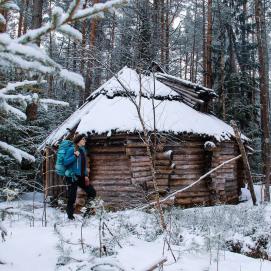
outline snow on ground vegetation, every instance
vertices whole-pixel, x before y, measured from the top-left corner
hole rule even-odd
[[[95,216],[85,219],[80,215],[76,215],[76,221],[68,221],[64,212],[58,209],[48,207],[46,210],[47,226],[45,227],[43,203],[42,195],[37,195],[33,201],[33,194],[29,193],[17,201],[0,203],[0,213],[1,217],[0,228],[2,232],[2,240],[0,244],[0,270],[7,271],[14,270],[18,271],[81,270],[112,271],[116,270],[135,271],[149,270],[152,265],[165,258],[164,271],[271,271],[271,261],[266,259],[271,256],[271,236],[271,204],[253,206],[250,200],[237,205],[225,205],[210,207],[200,207],[185,209],[175,207],[165,211],[168,227],[171,252],[164,243],[164,238],[159,225],[159,219],[155,210],[141,211],[135,209],[116,212],[107,212],[102,207],[98,207]],[[175,263],[172,252],[176,259]],[[258,192],[260,187],[256,186]]]

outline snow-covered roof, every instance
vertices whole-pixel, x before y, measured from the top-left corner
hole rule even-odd
[[[153,130],[153,100],[156,110],[156,128],[161,132],[169,132],[177,134],[184,133],[190,133],[214,137],[218,141],[230,139],[234,134],[232,127],[216,117],[210,114],[200,112],[194,109],[177,99],[180,95],[169,87],[161,82],[153,75],[138,75],[136,71],[125,66],[117,75],[106,82],[88,97],[87,101],[56,129],[51,133],[41,146],[42,149],[46,144],[52,145],[56,143],[61,139],[69,134],[71,130],[76,128],[76,131],[80,133],[94,133],[99,134],[106,133],[111,134],[111,131],[120,132],[129,132],[142,131],[142,127],[135,106],[131,100],[131,96],[138,104],[139,100],[140,85],[143,95],[141,98],[141,113],[148,129]],[[154,96],[154,99],[149,98]]]

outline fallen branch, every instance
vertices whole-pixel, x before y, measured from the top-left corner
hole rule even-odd
[[[168,258],[163,258],[161,259],[160,259],[146,269],[144,270],[147,271],[152,271],[158,267],[159,267],[168,260],[166,259]]]
[[[241,138],[241,134],[235,121],[231,121],[231,125],[234,131],[236,140],[241,154],[242,155],[243,163],[245,171],[244,171],[247,181],[249,189],[253,203],[253,205],[257,205],[257,201],[253,185],[253,181],[251,173],[251,171],[245,148],[242,142]]]
[[[172,193],[163,199],[160,200],[160,203],[162,203],[172,199],[176,194],[183,192],[187,190],[195,185],[214,172],[225,165],[226,164],[230,163],[242,157],[241,153],[240,155],[237,156],[228,160],[227,160],[218,166],[214,168],[205,174],[203,175],[197,180],[191,184],[184,188],[176,191]],[[141,210],[144,209],[148,207],[156,204],[156,202],[152,202],[144,206],[137,209]]]

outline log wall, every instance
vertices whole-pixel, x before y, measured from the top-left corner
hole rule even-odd
[[[131,162],[126,153],[126,149],[122,142],[119,142],[119,145],[105,146],[90,146],[89,149],[90,177],[98,196],[102,198],[107,206],[114,208],[126,208],[138,205],[143,202],[145,202],[144,193],[141,186],[135,185],[133,182],[133,177],[131,169]]]
[[[98,196],[102,198],[107,206],[114,208],[133,207],[153,199],[154,191],[151,173],[150,161],[147,155],[146,148],[138,136],[127,136],[119,137],[91,137],[87,147],[88,151],[88,166],[90,179],[95,187]],[[211,169],[228,160],[238,155],[238,146],[232,142],[216,143],[216,150],[208,151],[204,150],[204,144],[206,140],[199,137],[191,136],[182,136],[171,142],[165,141],[159,144],[158,148],[156,164],[156,174],[159,191],[162,196],[166,195],[175,191],[186,187],[195,181]],[[199,205],[210,205],[227,202],[232,203],[238,201],[238,197],[244,178],[241,164],[238,160],[224,166],[196,185],[185,191],[177,195],[175,201],[176,205],[188,206]],[[54,155],[49,155],[48,162],[43,164],[44,172],[48,166],[46,178],[49,186],[55,186],[63,183],[62,179],[54,174]],[[65,195],[65,188],[48,189],[48,194],[54,197],[61,195]]]
[[[240,187],[240,183],[243,177],[243,170],[238,173],[239,167],[238,169],[238,165],[240,165],[240,161],[237,160],[227,164],[215,172],[211,175],[213,179],[216,184],[216,190],[219,196],[220,203],[221,202],[235,203],[239,201],[238,200]],[[237,144],[233,144],[232,142],[223,142],[216,146],[218,146],[214,152],[213,157],[213,167],[217,166],[223,162],[237,156],[239,153]]]
[[[67,190],[65,186],[65,182],[64,177],[58,176],[55,172],[55,161],[56,157],[55,155],[55,151],[50,148],[46,148],[44,157],[43,168],[43,178],[45,194],[50,197],[55,201],[61,197],[66,197],[67,195]]]

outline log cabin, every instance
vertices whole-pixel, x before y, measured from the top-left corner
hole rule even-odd
[[[151,143],[156,139],[155,150],[156,155],[155,164],[156,176],[159,192],[162,197],[180,189],[185,188],[207,172],[224,162],[240,154],[234,135],[232,127],[209,112],[210,104],[217,96],[214,91],[199,85],[170,75],[161,70],[153,68],[151,72],[142,74],[125,66],[123,69],[102,85],[88,97],[83,105],[49,135],[40,147],[43,151],[45,157],[43,167],[43,181],[47,195],[56,198],[65,194],[65,189],[59,185],[63,185],[63,178],[56,175],[54,170],[56,146],[64,139],[72,139],[75,133],[83,133],[87,135],[87,153],[89,177],[98,194],[107,206],[116,209],[138,206],[152,200],[154,192],[150,163],[150,159],[147,153],[143,135],[143,128],[140,115]],[[237,203],[244,180],[242,161],[239,159],[225,165],[194,186],[175,196],[174,204],[181,206],[210,205],[225,203]],[[247,138],[242,135],[243,142],[248,142]]]

